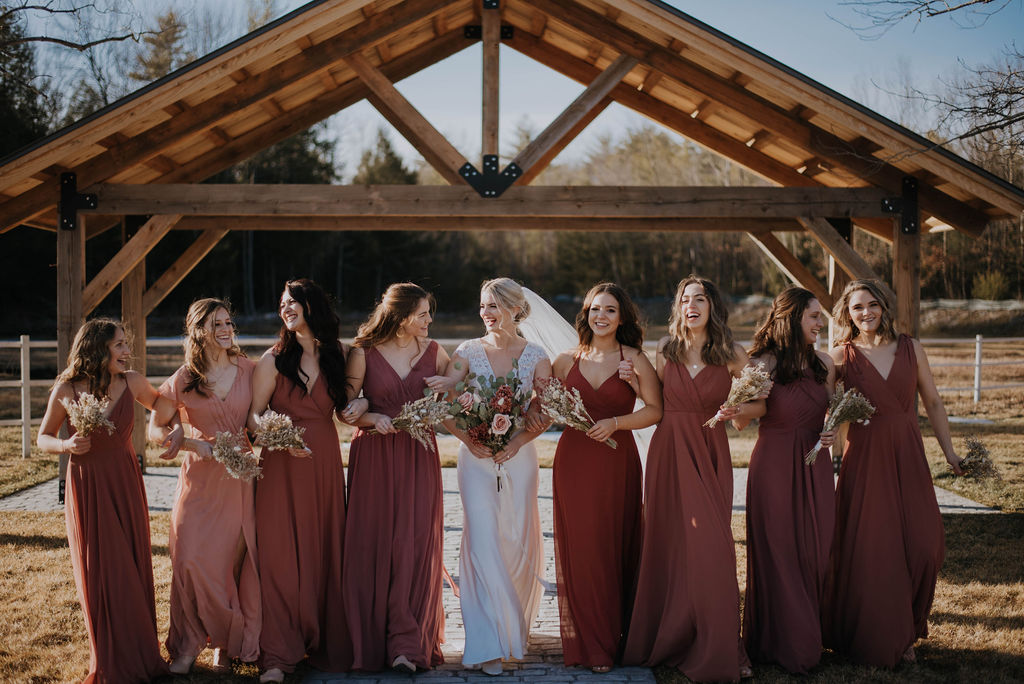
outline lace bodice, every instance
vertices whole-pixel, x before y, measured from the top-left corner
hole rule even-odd
[[[526,346],[518,359],[517,375],[521,382],[523,390],[527,395],[524,410],[529,407],[530,399],[530,390],[532,389],[535,369],[540,360],[548,358],[543,348],[532,342],[527,342]],[[480,339],[476,338],[464,342],[456,349],[455,354],[464,358],[469,362],[469,372],[486,377],[495,375]]]

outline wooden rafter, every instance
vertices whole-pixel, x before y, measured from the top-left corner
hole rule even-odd
[[[874,279],[881,280],[870,266],[838,232],[825,218],[819,217],[805,218],[800,216],[798,220],[824,249],[829,254],[835,257],[844,270],[854,278],[863,279]]]
[[[144,316],[148,316],[155,308],[213,248],[229,231],[226,227],[213,226],[205,229],[196,239],[178,258],[145,292],[142,298],[141,306]]]
[[[144,258],[182,216],[176,215],[159,215],[151,217],[85,287],[82,294],[82,307],[83,315],[88,315]]]
[[[753,242],[757,245],[790,281],[812,292],[819,301],[826,313],[830,315],[832,309],[834,305],[834,299],[828,290],[786,247],[780,240],[770,233],[747,233]]]
[[[612,98],[606,97],[595,105],[558,139],[541,155],[531,165],[515,183],[522,186],[528,185],[549,166],[558,155],[570,143],[612,103]]]
[[[629,54],[687,87],[698,91],[801,147],[844,168],[876,185],[897,192],[906,173],[882,160],[874,158],[851,143],[808,122],[747,90],[733,79],[724,78],[621,26],[607,21],[602,15],[567,0],[531,0],[532,5],[551,14],[574,29],[604,42],[622,53]],[[967,232],[980,234],[989,220],[984,214],[931,187],[922,185],[919,189],[919,199],[923,210]]]
[[[499,155],[499,121],[500,63],[499,59],[501,38],[501,11],[500,4],[497,8],[481,10],[482,41],[482,155]]]
[[[360,54],[353,54],[344,59],[373,94],[367,98],[380,112],[423,156],[445,180],[454,185],[466,183],[458,171],[466,162],[466,158],[398,91],[390,80]]]
[[[885,192],[875,188],[680,187],[512,186],[499,198],[483,199],[469,186],[398,186],[270,185],[217,185],[209,184],[125,185],[109,184],[90,187],[89,192],[97,193],[99,208],[82,212],[124,215],[145,213],[220,216],[293,215],[354,216],[536,216],[766,218],[854,216],[887,216],[881,205]]]
[[[562,143],[567,144],[566,136],[570,132],[577,129],[577,125],[591,113],[637,64],[637,60],[627,55],[620,55],[615,61],[599,74],[575,100],[534,140],[516,156],[514,162],[523,170],[530,170],[542,159],[549,155],[552,149]]]
[[[270,102],[282,109],[272,98],[281,88],[325,69],[344,57],[452,4],[455,0],[410,0],[401,7],[370,19],[344,32],[332,40],[316,45],[275,67],[243,80],[235,86],[175,115],[146,131],[75,167],[81,186],[102,182],[126,168],[153,159],[178,142],[205,129],[223,118],[257,103]],[[59,193],[59,172],[39,185],[0,205],[0,213],[3,217],[0,233],[24,222],[53,206]],[[172,172],[174,168],[161,168],[170,164],[169,159],[157,169],[164,174]],[[230,136],[220,144],[230,143]],[[222,132],[218,139],[223,140],[226,134]]]

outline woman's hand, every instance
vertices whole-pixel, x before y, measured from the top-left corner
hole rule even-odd
[[[177,455],[184,442],[184,433],[182,425],[180,423],[175,426],[173,430],[166,435],[159,445],[168,447],[165,451],[158,456],[165,460],[173,460]]]
[[[537,401],[535,401],[525,415],[525,419],[524,426],[527,431],[537,433],[545,431],[551,423],[551,419],[546,416],[540,408],[535,408]]]
[[[742,407],[739,405],[729,407],[723,406],[718,411],[716,415],[720,422],[729,421],[731,420],[741,413]]]
[[[829,448],[834,445],[837,432],[837,430],[831,430],[829,431],[821,432],[819,436],[822,446],[822,448]]]
[[[398,429],[393,426],[391,418],[382,414],[371,414],[368,418],[373,421],[373,427],[379,434],[390,434],[398,432]]]
[[[193,439],[184,440],[183,448],[196,454],[196,456],[202,459],[213,459],[213,449],[211,444],[205,441]]]
[[[602,442],[610,438],[618,428],[616,419],[612,418],[607,418],[597,421],[586,433],[587,436],[597,441]]]
[[[91,438],[87,436],[83,436],[77,433],[61,442],[62,451],[74,455],[80,455],[88,452],[91,448]]]
[[[363,397],[358,397],[349,402],[340,414],[341,419],[346,423],[352,425],[368,410],[369,404],[367,399]]]
[[[455,378],[450,378],[444,375],[435,375],[424,378],[425,386],[435,393],[446,393],[452,390],[456,383]]]
[[[628,383],[632,383],[635,378],[635,374],[633,361],[629,359],[622,359],[618,365],[618,377],[622,380]]]
[[[964,472],[961,467],[962,459],[954,453],[946,457],[947,462],[950,466],[954,474],[958,476],[963,476]]]
[[[493,455],[493,459],[496,464],[501,465],[514,457],[518,452],[521,446],[520,442],[517,438],[513,438],[503,450]]]
[[[292,447],[287,449],[289,455],[299,458],[306,458],[311,457],[312,453],[310,449],[307,447],[302,448],[298,447]]]
[[[463,442],[472,455],[479,459],[493,458],[494,454],[488,448],[471,440],[468,440]]]

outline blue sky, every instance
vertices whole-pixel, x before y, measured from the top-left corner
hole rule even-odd
[[[997,59],[1003,46],[1015,40],[1024,44],[1024,3],[1016,0],[986,21],[980,16],[937,17],[920,22],[906,20],[874,40],[867,40],[845,25],[860,21],[851,8],[833,0],[670,0],[671,5],[837,91],[897,119],[892,99],[882,89],[898,89],[899,81],[908,79],[921,90],[938,89],[939,79],[959,72],[958,58],[971,65]],[[474,46],[397,84],[405,96],[474,163],[480,147],[480,47]],[[501,140],[509,141],[517,123],[526,122],[539,133],[583,88],[506,47],[501,52]],[[346,179],[354,172],[358,153],[383,119],[364,101],[332,118],[331,129],[339,144],[339,157],[345,164]],[[562,155],[561,159],[584,157],[598,135],[614,135],[647,120],[617,105],[604,112]],[[396,132],[391,137],[400,153],[411,161],[418,155]]]

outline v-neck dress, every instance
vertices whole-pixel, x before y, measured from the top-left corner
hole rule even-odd
[[[141,471],[132,444],[134,416],[132,391],[126,387],[107,418],[116,426],[112,434],[101,428],[91,433],[91,448],[87,453],[71,455],[68,467],[65,512],[69,548],[75,582],[90,643],[89,673],[83,681],[87,684],[99,684],[111,682],[147,682],[167,672],[167,666],[161,655],[157,637],[148,506]],[[75,434],[74,428],[69,425],[70,434]]]
[[[835,536],[832,555],[826,628],[829,645],[859,661],[874,666],[895,667],[908,647],[928,634],[927,623],[937,578],[944,556],[944,531],[918,423],[915,401],[917,390],[917,363],[911,338],[901,334],[890,376],[884,380],[869,359],[852,344],[845,345],[841,374],[848,387],[857,388],[877,409],[867,425],[851,424],[839,476]]]
[[[748,663],[740,645],[739,600],[734,543],[731,526],[733,484],[730,449],[723,422],[710,429],[702,425],[715,414],[728,395],[732,380],[727,366],[706,366],[692,379],[684,364],[668,362],[663,371],[663,417],[651,440],[646,469],[643,537],[637,590],[623,661],[629,665],[672,665],[694,681],[739,681],[740,668]]]
[[[187,452],[182,462],[172,514],[169,543],[172,571],[170,598],[170,625],[166,645],[172,658],[197,656],[208,645],[223,649],[228,656],[248,662],[255,661],[259,653],[260,609],[259,580],[256,565],[256,537],[252,483],[229,477],[222,463]],[[192,376],[187,367],[182,366],[160,386],[160,393],[175,403],[190,438],[212,443],[219,432],[239,433],[244,430],[252,397],[251,385],[254,363],[246,357],[235,357],[235,378],[225,398],[184,390]],[[246,553],[238,581],[233,575],[239,539],[244,541]]]
[[[566,426],[559,440],[553,466],[553,497],[555,546],[559,615],[565,665],[610,666],[619,661],[632,605],[640,554],[642,523],[642,468],[632,431],[619,429],[611,436],[617,443],[617,449],[594,440],[581,431]],[[566,377],[565,386],[578,390],[588,413],[595,421],[632,413],[636,396],[631,386],[619,378],[616,372],[595,389],[580,371],[578,357]]]
[[[827,386],[817,383],[809,370],[801,378],[784,385],[775,383],[767,400],[767,412],[760,422],[758,438],[750,458],[747,497],[747,581],[744,616],[744,639],[750,658],[756,662],[774,662],[794,673],[805,673],[820,661],[822,649],[821,611],[835,516],[834,477],[828,449],[822,449],[813,465],[805,465],[804,457],[819,438],[828,402]]]
[[[442,603],[443,560],[442,555],[442,488],[438,451],[431,452],[406,432],[379,434],[358,430],[352,440],[348,468],[349,501],[345,543],[343,589],[354,653],[353,669],[377,671],[390,666],[396,656],[404,655],[419,668],[428,668],[444,662],[439,643],[443,640],[444,618]],[[432,341],[403,380],[375,347],[365,350],[366,367],[362,390],[369,403],[369,411],[395,417],[404,403],[422,398],[425,378],[436,373],[437,342]]]
[[[303,439],[311,452],[309,456],[293,456],[287,451],[263,451],[263,477],[256,483],[255,508],[262,605],[261,664],[264,669],[278,668],[288,673],[308,654],[313,665],[322,670],[334,672],[351,669],[352,655],[341,585],[345,520],[345,481],[338,434],[333,418],[335,408],[327,390],[326,379],[320,373],[307,394],[279,372],[269,405],[272,410],[290,416],[295,426],[305,428]]]

